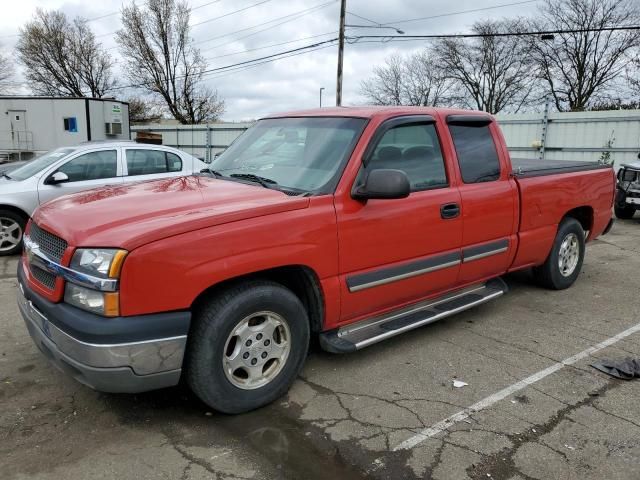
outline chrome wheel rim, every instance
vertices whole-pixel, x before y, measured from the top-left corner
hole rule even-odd
[[[574,272],[578,264],[580,252],[580,246],[578,236],[574,233],[569,233],[563,240],[561,244],[558,256],[558,262],[560,273],[565,277],[571,276]]]
[[[289,326],[285,319],[277,313],[266,311],[261,311],[246,317],[237,324],[228,337],[225,346],[222,359],[224,372],[228,380],[235,386],[242,389],[255,389],[265,386],[276,378],[286,363],[291,349],[291,338]]]
[[[22,238],[22,227],[14,219],[6,217],[0,217],[0,252],[10,251],[19,245]]]

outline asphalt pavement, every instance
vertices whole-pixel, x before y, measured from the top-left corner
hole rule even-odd
[[[505,277],[511,289],[506,296],[457,316],[416,330],[353,354],[340,356],[313,350],[301,376],[286,397],[266,408],[241,416],[226,416],[212,412],[183,386],[139,395],[112,395],[93,392],[51,367],[31,342],[15,304],[17,258],[0,258],[0,476],[4,479],[306,479],[482,479],[639,479],[640,471],[640,380],[624,381],[614,379],[588,366],[597,358],[640,358],[640,223],[619,220],[610,234],[589,245],[582,274],[571,290],[552,292],[534,286],[527,272]],[[454,379],[468,384],[459,388],[453,386]]]

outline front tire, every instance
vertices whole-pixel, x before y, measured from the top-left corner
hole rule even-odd
[[[20,253],[23,243],[23,237],[24,231],[27,221],[25,217],[13,211],[9,210],[0,209],[0,256],[5,256],[14,255]]]
[[[585,234],[581,225],[575,218],[565,218],[560,224],[551,251],[544,264],[533,269],[534,277],[539,284],[547,289],[560,290],[569,288],[576,280],[580,273],[585,253]]]
[[[614,206],[614,211],[617,218],[622,219],[630,219],[634,216],[636,209],[635,207],[631,205],[626,204],[623,206],[617,206],[619,205]]]
[[[189,342],[186,361],[186,380],[193,391],[202,401],[217,411],[230,414],[243,413],[268,404],[285,394],[299,373],[306,358],[310,336],[308,315],[300,300],[288,289],[277,283],[268,281],[253,281],[232,287],[218,294],[204,304],[194,316],[194,324],[189,335]]]

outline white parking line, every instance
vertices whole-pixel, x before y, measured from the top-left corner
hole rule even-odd
[[[444,431],[456,423],[465,420],[471,415],[492,405],[518,391],[550,375],[566,366],[571,365],[631,335],[640,331],[640,323],[583,351],[534,374],[493,394],[425,429],[394,447],[393,451],[403,450],[412,448],[424,441]]]

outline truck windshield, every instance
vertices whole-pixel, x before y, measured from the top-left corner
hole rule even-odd
[[[210,169],[225,177],[248,178],[252,175],[274,182],[281,188],[301,192],[328,193],[334,188],[366,122],[363,118],[334,117],[298,117],[288,118],[265,119],[260,121],[237,139],[225,152],[212,161]]]
[[[52,165],[56,162],[67,156],[76,150],[73,148],[61,148],[47,152],[34,160],[9,173],[12,180],[21,181],[33,176]]]

